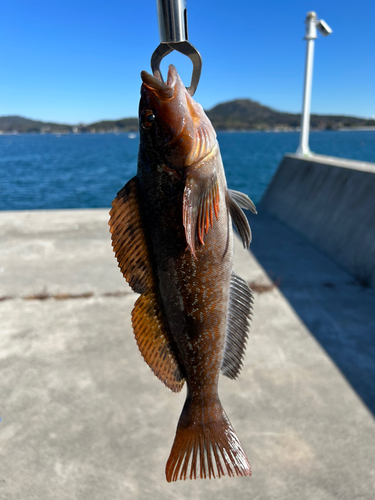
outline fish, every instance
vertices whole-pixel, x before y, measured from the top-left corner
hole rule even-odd
[[[139,294],[132,312],[132,324],[137,345],[145,361],[157,377],[173,392],[180,393],[186,381],[187,388],[186,399],[177,427],[175,439],[165,469],[167,481],[227,476],[251,476],[251,468],[246,454],[221,404],[218,393],[219,373],[234,380],[241,373],[252,312],[253,295],[247,283],[233,272],[233,222],[246,248],[251,244],[251,229],[242,208],[257,213],[254,204],[245,194],[228,189],[216,133],[203,109],[187,91],[175,67],[170,64],[166,83],[160,73],[150,74],[143,70],[139,111],[140,137],[137,174],[120,190],[112,204],[109,222],[113,249],[122,273],[132,289]]]

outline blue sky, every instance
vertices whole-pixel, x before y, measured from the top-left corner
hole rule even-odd
[[[207,109],[220,102],[238,98],[250,98],[279,110],[299,112],[301,107],[305,50],[304,21],[307,11],[313,10],[331,26],[334,32],[331,36],[316,40],[312,104],[312,111],[318,113],[343,114],[367,117],[375,116],[375,0],[270,0],[256,1],[188,0],[189,39],[201,52],[203,60],[202,78],[194,98]],[[0,91],[0,115],[20,115],[36,119],[68,123],[91,122],[103,119],[113,119],[137,115],[141,70],[150,68],[150,57],[159,42],[155,0],[66,0],[59,2],[48,0],[2,0],[0,8],[0,54],[1,68]],[[172,54],[165,59],[164,73],[168,63],[174,63],[187,84],[190,80],[190,61],[183,56]]]

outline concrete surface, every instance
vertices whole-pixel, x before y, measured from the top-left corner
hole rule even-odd
[[[262,215],[252,218],[255,257],[236,242],[235,272],[257,285],[254,316],[245,363],[239,380],[220,379],[220,394],[225,408],[249,457],[253,470],[253,477],[189,481],[169,484],[165,481],[164,470],[185,396],[170,393],[153,375],[139,354],[131,331],[130,312],[136,297],[123,280],[111,250],[105,210],[73,210],[69,211],[0,212],[0,325],[0,499],[21,499],[109,499],[239,499],[290,500],[373,499],[375,495],[375,423],[371,412],[315,334],[324,331],[330,342],[340,344],[353,366],[367,363],[375,342],[374,329],[375,293],[350,283],[351,277],[305,242],[271,218]],[[286,295],[269,285],[270,281],[259,261],[279,282]],[[358,335],[351,337],[349,346],[344,346],[345,329],[358,329]],[[372,377],[374,361],[372,367],[365,365],[365,377]],[[367,380],[367,390],[375,382]]]
[[[363,287],[362,283],[333,263],[332,259],[320,252],[304,238],[282,224],[275,218],[261,211],[261,217],[252,218],[252,227],[255,235],[251,251],[270,277],[278,283],[278,287],[295,312],[331,358],[375,416],[375,290]]]
[[[303,157],[289,154],[284,157],[262,200],[262,208],[272,214],[301,234],[345,268],[363,282],[375,286],[375,164],[318,155]]]

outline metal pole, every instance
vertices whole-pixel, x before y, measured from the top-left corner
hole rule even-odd
[[[186,90],[193,96],[196,90],[200,78],[202,66],[202,59],[198,51],[188,40],[186,0],[157,0],[157,11],[160,39],[161,42],[152,55],[151,60],[151,68],[154,75],[157,75],[163,82],[163,78],[160,69],[160,64],[163,58],[175,50],[189,57],[193,64],[193,71],[190,85]]]
[[[161,43],[179,42],[188,41],[187,21],[186,0],[157,0],[157,11],[159,28],[160,40]]]
[[[311,105],[311,95],[312,83],[313,65],[314,49],[315,39],[317,38],[316,27],[316,21],[317,17],[315,12],[308,12],[306,20],[306,32],[305,39],[307,42],[306,55],[304,88],[301,121],[300,142],[296,152],[297,155],[306,156],[310,156],[311,152],[309,148],[310,113]]]

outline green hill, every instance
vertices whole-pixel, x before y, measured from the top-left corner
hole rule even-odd
[[[39,121],[34,120],[18,116],[4,116],[0,118],[0,130],[4,132],[13,132],[17,131],[22,133],[45,132],[71,132],[73,127],[69,125],[52,123]]]
[[[219,104],[206,112],[216,130],[266,130],[278,128],[295,128],[300,126],[301,115],[284,112],[280,112],[249,99],[239,99]],[[345,127],[358,127],[375,126],[375,120],[344,116],[318,115],[313,114],[311,117],[311,129],[337,129]]]
[[[97,122],[90,124],[69,125],[38,121],[18,116],[4,116],[0,118],[0,130],[4,133],[12,133],[16,132],[23,133],[77,133],[98,132],[119,131],[123,132],[138,131],[138,118],[128,118],[110,121],[109,120]]]
[[[300,115],[295,115],[288,113],[279,112],[250,99],[239,99],[219,104],[207,112],[208,116],[217,130],[225,130],[229,129],[238,130],[270,129],[279,126],[298,127],[300,123]]]
[[[300,114],[295,114],[278,111],[249,99],[237,99],[232,101],[221,103],[206,112],[216,130],[268,130],[272,129],[285,130],[296,129],[300,124]],[[138,131],[138,118],[127,118],[116,120],[105,120],[89,124],[68,125],[37,121],[17,116],[5,116],[0,118],[0,132],[7,133],[17,132],[22,133],[86,133],[111,132],[131,132]],[[325,115],[313,115],[311,117],[311,128],[318,130],[333,130],[342,128],[359,127],[375,127],[375,120],[347,116]]]
[[[104,131],[113,130],[121,132],[133,132],[138,131],[138,118],[126,118],[112,121],[110,120],[106,120],[98,122],[93,123],[87,126],[88,131],[93,131],[97,132]]]

